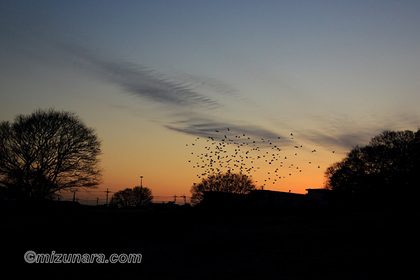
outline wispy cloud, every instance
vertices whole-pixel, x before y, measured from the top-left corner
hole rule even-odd
[[[301,137],[314,144],[321,145],[325,147],[331,147],[348,150],[357,145],[366,145],[370,140],[373,137],[385,130],[404,130],[409,129],[416,130],[420,123],[420,118],[416,115],[402,113],[402,114],[386,116],[373,114],[361,116],[350,116],[343,114],[337,114],[333,116],[318,116],[318,125],[313,129],[307,129],[299,133]]]
[[[279,141],[278,138],[284,144],[289,144],[293,141],[286,135],[282,135],[255,125],[240,124],[230,123],[222,121],[218,121],[213,119],[196,116],[195,118],[174,122],[164,125],[166,128],[191,135],[207,138],[211,137],[215,139],[223,139],[224,135],[237,136],[241,137],[236,141],[242,141],[239,139],[248,139],[248,137],[253,140],[274,140]]]
[[[361,145],[366,144],[373,135],[371,130],[369,131],[363,130],[344,132],[337,132],[327,133],[321,130],[306,131],[300,134],[300,136],[313,144],[322,146],[326,147],[342,149],[348,150],[357,145]]]
[[[212,109],[222,106],[219,102],[195,90],[194,87],[201,83],[219,91],[225,91],[226,87],[211,80],[207,81],[204,80],[200,82],[197,77],[189,76],[188,80],[182,79],[172,79],[154,70],[141,65],[102,56],[88,49],[78,46],[72,45],[58,44],[60,49],[73,57],[78,66],[84,68],[107,82],[111,83],[118,86],[123,90],[136,96],[150,100],[161,104],[184,107],[195,106],[199,108]]]
[[[60,50],[72,57],[72,62],[107,82],[116,85],[124,91],[137,97],[146,99],[157,104],[166,106],[169,110],[160,114],[166,116],[158,121],[167,129],[199,137],[220,137],[220,133],[228,128],[256,139],[277,139],[281,137],[283,143],[290,144],[298,140],[315,145],[345,150],[349,150],[356,145],[364,145],[375,135],[386,129],[407,129],[407,127],[420,122],[418,117],[402,115],[397,118],[388,119],[382,115],[376,115],[372,114],[367,117],[351,116],[339,113],[317,116],[309,120],[313,125],[306,124],[306,129],[294,129],[299,135],[292,141],[283,127],[271,127],[275,130],[268,129],[267,123],[256,124],[250,122],[246,119],[230,119],[216,110],[227,106],[226,98],[236,98],[235,106],[246,106],[245,99],[231,86],[215,79],[182,73],[175,74],[171,76],[165,75],[145,66],[102,55],[80,46],[65,44],[57,44]],[[286,127],[292,127],[294,123],[288,123]],[[234,108],[223,108],[229,111]]]
[[[67,56],[71,56],[72,63],[105,81],[118,86],[123,90],[137,97],[146,99],[160,105],[167,105],[169,112],[162,112],[161,115],[165,115],[164,120],[159,121],[168,129],[196,136],[209,137],[217,137],[216,131],[222,131],[228,128],[235,129],[238,133],[260,138],[271,139],[276,139],[281,136],[262,127],[253,125],[248,125],[246,121],[239,125],[235,121],[231,122],[223,120],[221,116],[222,121],[216,121],[215,118],[205,113],[226,106],[223,102],[227,98],[231,97],[238,101],[245,101],[233,87],[217,79],[182,73],[170,76],[166,76],[152,69],[140,65],[101,55],[81,46],[60,43],[56,45],[60,50],[65,52]],[[219,96],[222,102],[216,101],[215,96]]]

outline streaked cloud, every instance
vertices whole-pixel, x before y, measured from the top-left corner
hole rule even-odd
[[[235,134],[245,139],[251,138],[257,140],[263,139],[268,140],[276,140],[280,139],[281,142],[285,144],[290,144],[291,142],[290,138],[285,135],[279,134],[259,126],[243,124],[238,124],[214,120],[210,118],[206,118],[196,115],[195,118],[174,122],[164,125],[166,128],[187,134],[207,138],[212,137],[215,139],[223,139],[224,135],[229,134],[227,135]],[[242,138],[238,138],[239,143]]]
[[[182,79],[173,79],[146,67],[142,65],[102,56],[86,48],[74,45],[58,44],[59,48],[75,59],[75,63],[79,66],[102,79],[119,87],[123,90],[133,95],[165,105],[184,107],[195,106],[202,109],[213,109],[222,105],[218,102],[194,89],[201,83],[215,90],[227,92],[226,87],[211,80],[207,81],[203,79],[199,82],[197,77],[189,76],[188,80]]]
[[[313,129],[306,129],[299,132],[300,136],[301,137],[312,143],[326,147],[332,147],[340,149],[350,150],[357,145],[365,145],[369,142],[371,138],[379,134],[385,130],[408,130],[406,129],[416,130],[420,124],[420,117],[414,114],[407,114],[403,113],[395,115],[386,116],[373,114],[362,116],[352,116],[337,113],[333,116],[318,116],[318,125]]]
[[[307,131],[299,135],[313,144],[320,145],[326,147],[342,149],[348,150],[357,145],[361,145],[366,144],[373,135],[371,135],[372,131],[365,131],[361,130],[352,132],[345,132],[327,133],[322,131],[318,131],[312,130],[314,131]]]
[[[216,118],[206,113],[226,106],[226,98],[234,98],[236,106],[246,105],[242,103],[245,99],[239,92],[229,85],[217,79],[183,73],[170,76],[164,75],[154,70],[139,64],[124,61],[100,55],[84,47],[66,44],[57,44],[58,48],[72,58],[72,63],[105,81],[118,86],[124,91],[140,98],[144,98],[157,104],[166,106],[168,111],[155,113],[163,117],[159,122],[168,129],[196,136],[207,137],[217,137],[217,130],[222,131],[228,128],[236,129],[238,133],[266,139],[276,139],[282,136],[260,126],[248,125],[246,120],[238,124],[234,121],[224,120],[223,114],[220,121],[216,121]],[[214,97],[219,97],[220,101]]]
[[[128,62],[123,60],[102,55],[82,46],[66,44],[57,44],[58,48],[71,58],[72,63],[103,80],[116,86],[128,93],[166,107],[168,111],[155,113],[162,118],[158,121],[163,126],[170,130],[201,137],[217,137],[221,135],[215,131],[224,131],[228,128],[235,130],[240,134],[246,134],[253,138],[276,139],[280,136],[286,145],[297,141],[296,137],[294,141],[287,137],[289,133],[281,125],[269,128],[268,124],[262,120],[261,124],[250,122],[250,114],[244,119],[237,118],[234,120],[220,113],[219,109],[223,108],[229,111],[235,108],[228,107],[227,98],[233,98],[237,102],[231,103],[236,107],[247,106],[247,100],[232,86],[216,79],[191,74],[181,73],[166,75],[137,63]],[[396,117],[388,118],[383,115],[372,114],[367,117],[348,115],[341,113],[334,114],[330,113],[309,119],[305,129],[296,126],[299,141],[337,149],[348,150],[357,145],[364,145],[375,135],[386,129],[404,129],[415,126],[420,120],[417,115],[406,115],[402,114]],[[287,127],[293,127],[293,123],[287,123]]]

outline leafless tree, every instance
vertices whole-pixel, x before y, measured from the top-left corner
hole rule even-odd
[[[123,190],[117,192],[112,196],[111,201],[111,205],[115,205],[115,206],[124,208],[129,207],[139,207],[147,204],[151,202],[153,198],[151,190],[149,188],[137,186],[133,188],[127,188]]]
[[[253,182],[247,175],[243,174],[239,174],[227,172],[227,173],[214,174],[207,177],[201,180],[203,181],[198,184],[195,184],[191,189],[192,196],[192,200],[196,203],[202,201],[204,192],[209,191],[226,192],[231,193],[246,194],[250,192],[251,190],[255,190],[255,186]]]
[[[73,113],[67,112],[62,112],[51,109],[49,110],[38,110],[29,115],[18,115],[12,123],[6,121],[0,122],[0,188],[10,197],[33,199],[42,199],[54,197],[57,192],[64,190],[73,190],[79,188],[92,188],[99,184],[100,174],[98,155],[100,154],[100,143],[93,129],[86,127],[82,120]]]

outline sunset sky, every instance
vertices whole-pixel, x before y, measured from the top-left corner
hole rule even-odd
[[[189,191],[194,182],[199,182],[200,168],[193,168],[196,153],[205,153],[209,138],[220,139],[246,134],[247,141],[260,141],[261,156],[272,148],[260,139],[272,139],[281,150],[279,157],[288,158],[280,169],[278,160],[269,166],[264,162],[259,163],[260,170],[252,175],[259,188],[265,182],[265,189],[305,193],[305,189],[323,187],[323,173],[329,165],[342,159],[353,146],[366,144],[370,138],[384,130],[416,130],[420,125],[420,1],[58,1],[0,1],[0,120],[12,120],[18,114],[28,114],[39,108],[51,108],[75,112],[89,127],[93,127],[102,141],[101,165],[104,170],[100,192],[108,188],[113,191],[138,185],[143,175],[143,185],[151,188],[155,196],[191,195]],[[280,180],[268,180],[275,166],[285,176]],[[247,168],[258,163],[245,162]]]

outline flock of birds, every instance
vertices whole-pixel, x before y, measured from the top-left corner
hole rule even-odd
[[[290,133],[290,138],[286,139],[278,136],[273,139],[267,139],[261,138],[255,139],[244,133],[235,133],[229,128],[221,130],[215,130],[212,136],[206,138],[198,137],[191,143],[185,145],[191,149],[189,163],[191,163],[193,168],[197,169],[197,178],[205,178],[212,174],[218,174],[228,172],[244,174],[250,177],[255,177],[259,179],[254,181],[263,187],[269,184],[273,184],[294,174],[299,174],[303,172],[304,166],[309,165],[313,168],[321,168],[321,166],[308,160],[297,159],[302,149],[309,150],[300,145],[294,145],[290,147],[284,147],[284,143],[292,143],[294,133]],[[317,153],[316,149],[310,149],[311,153]]]

